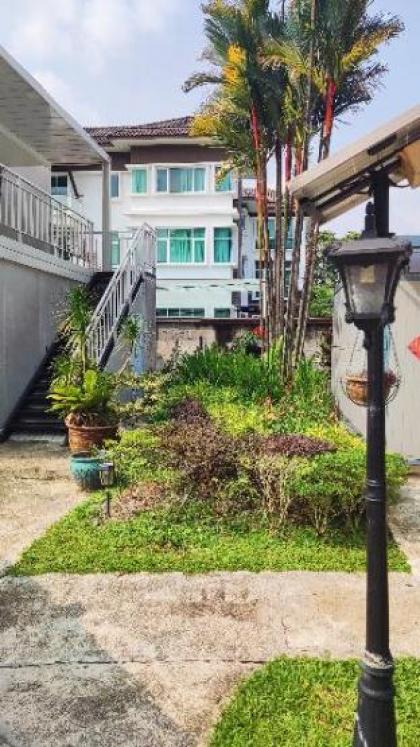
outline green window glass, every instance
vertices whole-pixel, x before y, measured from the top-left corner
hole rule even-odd
[[[205,192],[205,175],[206,173],[204,168],[194,168],[194,192]]]
[[[232,247],[232,232],[231,228],[214,228],[214,263],[228,263],[231,261]]]
[[[225,176],[220,179],[219,176],[221,169],[220,167],[216,167],[216,182],[215,184],[217,192],[227,192],[232,191],[232,177],[231,173],[227,173]]]
[[[205,317],[205,312],[204,308],[160,308],[156,310],[157,316],[162,317],[176,318],[185,317]]]
[[[111,262],[113,269],[119,266],[121,261],[120,250],[120,238],[118,232],[111,232]]]
[[[173,229],[170,233],[170,262],[183,264],[192,262],[192,234],[191,230],[179,229]]]
[[[169,231],[166,229],[157,229],[157,263],[166,263],[168,260],[168,241]]]
[[[168,171],[165,167],[164,169],[160,168],[161,169],[157,169],[157,179],[156,186],[157,192],[160,192],[164,193],[168,191]]]
[[[117,173],[113,173],[111,174],[110,183],[110,197],[113,198],[118,198],[119,196],[119,174]]]
[[[174,193],[193,192],[193,169],[174,168],[170,168],[170,192]]]
[[[136,194],[143,194],[147,193],[147,170],[142,168],[143,169],[134,169],[132,172],[132,192]]]
[[[193,233],[194,253],[194,263],[203,263],[205,260],[205,228],[200,228],[198,229],[194,229]]]
[[[214,318],[230,318],[231,314],[231,312],[230,308],[215,308],[214,311]]]

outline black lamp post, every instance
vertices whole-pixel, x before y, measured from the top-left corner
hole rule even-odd
[[[359,683],[359,696],[353,747],[397,747],[393,681],[394,666],[389,646],[389,616],[386,507],[384,371],[384,327],[395,320],[394,297],[402,269],[408,263],[411,252],[410,244],[387,238],[373,238],[339,244],[333,247],[328,255],[339,271],[343,283],[346,300],[346,321],[354,324],[364,332],[368,359],[367,471],[366,507],[367,519],[367,615],[366,652],[361,664],[362,672]]]

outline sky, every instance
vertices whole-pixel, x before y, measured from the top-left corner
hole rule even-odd
[[[36,0],[0,0],[2,15],[0,42],[42,83],[58,102],[84,125],[131,124],[170,118],[193,113],[199,105],[204,93],[197,91],[187,95],[182,92],[182,83],[194,71],[200,69],[199,56],[204,46],[203,25],[200,0]],[[416,0],[373,0],[371,9],[399,14],[407,28],[400,38],[381,50],[380,58],[390,69],[372,104],[351,115],[335,129],[333,144],[333,152],[420,102],[420,3]],[[391,230],[401,234],[420,234],[420,190],[393,190],[391,201]],[[333,222],[330,227],[340,234],[351,229],[360,229],[363,219],[363,209],[359,208]]]

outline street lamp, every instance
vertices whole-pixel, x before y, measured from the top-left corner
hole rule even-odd
[[[411,252],[411,244],[388,238],[373,238],[337,244],[329,251],[329,257],[340,273],[346,300],[346,321],[354,324],[364,332],[364,345],[367,350],[368,362],[367,464],[366,503],[367,527],[367,595],[366,618],[366,652],[361,664],[362,672],[359,682],[359,695],[353,747],[396,747],[396,732],[393,679],[394,666],[389,646],[389,615],[387,543],[385,449],[384,350],[384,327],[395,320],[394,297],[402,269],[408,263]]]

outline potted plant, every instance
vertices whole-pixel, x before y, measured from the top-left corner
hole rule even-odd
[[[59,376],[53,380],[50,390],[49,398],[52,402],[51,410],[60,414],[64,417],[69,436],[69,445],[72,452],[87,452],[93,448],[102,446],[105,440],[117,437],[118,421],[114,399],[116,386],[115,377],[111,374],[100,371],[93,367],[81,372],[79,377]]]
[[[351,374],[347,374],[345,378],[345,387],[346,393],[349,399],[356,404],[362,406],[367,406],[368,400],[368,382],[367,371],[364,370],[359,373]],[[384,392],[385,402],[388,398],[392,389],[397,383],[397,377],[393,371],[389,370],[384,372]]]
[[[114,375],[102,371],[89,360],[88,351],[89,327],[92,313],[90,296],[86,288],[81,286],[71,290],[68,297],[68,307],[63,321],[62,332],[66,342],[64,354],[54,363],[54,374],[49,395],[52,411],[62,415],[69,432],[69,445],[72,452],[88,452],[94,447],[101,446],[106,439],[114,438],[117,434],[118,422],[114,399],[116,388],[116,380]]]

